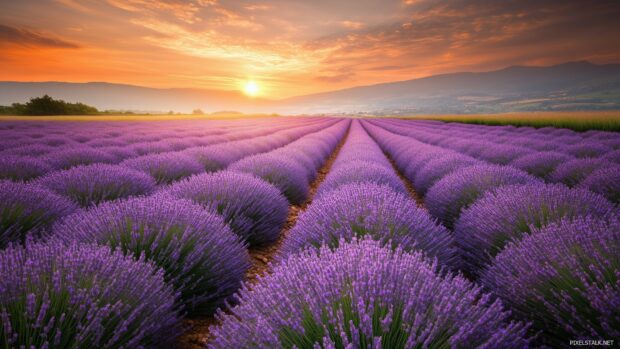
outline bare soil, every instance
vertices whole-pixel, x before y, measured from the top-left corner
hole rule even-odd
[[[396,165],[395,161],[394,161],[388,153],[384,153],[386,157],[387,157],[393,168],[396,173],[405,185],[407,190],[416,203],[418,207],[423,208],[421,209],[427,210],[424,204],[423,198],[416,192],[411,182],[408,178],[405,177],[403,173],[401,173]]]
[[[308,198],[305,202],[300,205],[291,205],[289,211],[286,222],[284,225],[277,241],[272,244],[263,246],[253,247],[249,249],[252,265],[247,272],[246,277],[246,282],[250,285],[254,284],[260,276],[264,276],[271,271],[271,262],[274,258],[279,250],[288,233],[294,226],[300,213],[306,209],[312,202],[312,200],[320,184],[322,183],[329,172],[348,136],[348,129],[341,141],[318,172],[316,179],[310,185],[310,190]],[[184,320],[184,326],[189,329],[179,338],[178,345],[178,349],[203,349],[212,338],[209,327],[220,324],[214,316],[204,317],[195,317]]]

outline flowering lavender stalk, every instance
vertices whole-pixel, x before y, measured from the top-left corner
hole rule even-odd
[[[249,265],[249,258],[246,248],[230,230],[219,216],[205,210],[200,206],[185,200],[176,200],[165,196],[156,195],[146,198],[132,198],[124,200],[104,203],[94,208],[71,215],[54,225],[53,238],[67,243],[75,241],[107,245],[137,259],[143,257],[161,267],[165,272],[165,280],[173,285],[180,294],[180,302],[184,305],[186,310],[192,313],[211,314],[239,287]]]
[[[77,166],[67,170],[53,172],[36,180],[35,182],[59,194],[69,198],[84,207],[106,201],[133,196],[148,194],[155,190],[156,184],[152,177],[142,172],[117,165],[99,164]]]
[[[504,186],[493,192],[488,192],[463,212],[455,225],[455,238],[463,264],[462,269],[472,275],[477,276],[496,254],[500,252],[510,240],[517,240],[528,234],[533,230],[563,219],[589,215],[596,217],[604,217],[618,214],[616,207],[601,196],[585,190],[568,189],[565,185],[536,183],[532,184]]]
[[[208,348],[379,348],[456,347],[522,348],[528,345],[529,340],[524,336],[527,326],[518,322],[508,322],[509,313],[504,311],[501,303],[480,292],[480,288],[461,277],[451,275],[439,276],[436,263],[429,264],[420,252],[410,254],[398,249],[383,248],[381,243],[368,239],[348,243],[343,240],[335,251],[325,246],[318,251],[313,249],[292,256],[275,267],[273,273],[262,278],[250,289],[246,285],[239,293],[239,305],[231,309],[231,314],[217,313],[223,325],[213,329],[214,339]]]
[[[212,174],[203,174],[194,176],[174,184],[166,189],[165,193],[177,198],[188,199],[220,214],[238,236],[251,245],[259,245],[274,242],[278,237],[288,215],[288,202],[276,187],[250,174],[230,171],[223,171]]]
[[[511,167],[492,165],[474,165],[457,170],[444,177],[433,185],[428,191],[426,197],[426,205],[432,215],[440,219],[446,227],[452,228],[454,223],[458,218],[462,210],[466,208],[474,202],[487,191],[495,189],[503,185],[532,183],[538,181],[524,172]]]
[[[4,348],[131,348],[153,347],[168,348],[180,332],[180,320],[174,303],[175,297],[172,289],[164,283],[163,272],[142,260],[136,261],[110,249],[91,245],[46,243],[28,244],[25,248],[15,246],[0,252],[0,342]]]
[[[620,270],[620,221],[617,216],[606,220],[595,217],[583,217],[572,220],[566,220],[539,230],[517,242],[509,244],[504,251],[497,255],[491,267],[484,272],[480,282],[504,300],[519,316],[533,321],[534,330],[542,331],[542,342],[552,347],[563,347],[567,345],[567,339],[620,339]]]
[[[69,200],[37,185],[11,182],[11,181],[0,181],[0,248],[5,248],[10,242],[23,243],[29,234],[36,238],[52,225],[52,223],[59,218],[69,214],[77,209],[76,205]]]
[[[406,250],[420,250],[432,257],[436,257],[445,265],[454,265],[456,256],[453,238],[443,226],[439,225],[423,210],[417,207],[411,199],[401,193],[393,191],[390,187],[373,183],[364,182],[344,185],[328,193],[312,203],[307,210],[300,215],[296,224],[285,240],[281,249],[282,258],[309,247],[317,248],[324,244],[335,249],[341,240],[349,241],[357,237],[368,236],[385,244],[389,244],[393,247],[399,246]]]

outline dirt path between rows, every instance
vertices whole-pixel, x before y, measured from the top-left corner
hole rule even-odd
[[[407,190],[411,197],[416,203],[418,207],[427,210],[425,206],[423,198],[417,193],[412,184],[407,177],[405,177],[403,173],[399,170],[395,162],[390,155],[384,152],[385,155],[391,164],[394,170],[403,183],[404,183]]]
[[[347,130],[343,137],[325,163],[318,172],[316,179],[310,185],[310,190],[308,198],[305,202],[300,205],[290,205],[286,223],[284,225],[277,241],[270,245],[258,247],[254,247],[249,249],[252,265],[246,275],[246,280],[250,285],[256,282],[259,276],[265,275],[270,272],[269,264],[273,259],[279,250],[288,233],[294,226],[300,213],[306,209],[312,202],[312,200],[319,186],[328,174],[342,147],[348,138],[349,130]],[[178,345],[178,349],[203,349],[212,337],[209,330],[211,326],[219,324],[215,317],[211,316],[209,317],[198,317],[184,320],[184,325],[190,329],[179,338]]]

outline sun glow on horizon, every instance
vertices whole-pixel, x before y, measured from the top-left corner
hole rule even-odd
[[[257,96],[260,91],[260,87],[256,81],[251,80],[246,82],[243,89],[244,93],[248,96],[253,97]]]

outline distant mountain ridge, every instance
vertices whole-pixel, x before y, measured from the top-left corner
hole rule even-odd
[[[579,109],[575,103],[580,103],[583,109],[607,109],[620,108],[620,64],[598,65],[583,61],[566,63],[547,67],[514,66],[495,71],[475,73],[468,72],[444,74],[404,81],[357,87],[341,90],[292,98],[286,101],[290,105],[313,105],[316,109],[336,105],[346,109],[397,112],[455,113],[472,112],[492,112],[526,110],[569,109]]]
[[[469,72],[444,74],[410,80],[357,87],[296,97],[275,101],[248,98],[240,92],[193,89],[159,89],[128,85],[103,83],[21,82],[0,82],[0,105],[26,101],[31,97],[45,94],[72,102],[82,102],[103,109],[167,111],[172,110],[186,112],[198,107],[206,111],[229,110],[292,113],[332,113],[336,112],[390,114],[441,113],[470,113],[518,111],[620,109],[620,64],[599,65],[584,61],[579,61],[544,67],[514,66],[494,71],[473,73]]]

